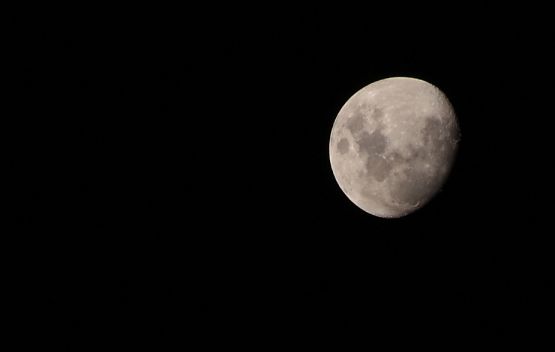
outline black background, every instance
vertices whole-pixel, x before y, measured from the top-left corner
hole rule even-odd
[[[17,267],[26,269],[24,297],[33,308],[28,320],[44,334],[45,343],[79,349],[91,346],[144,346],[149,342],[163,350],[200,340],[204,346],[291,346],[292,340],[309,347],[362,342],[368,348],[384,340],[390,343],[446,340],[456,344],[483,337],[505,340],[520,336],[546,336],[553,328],[553,238],[550,218],[552,206],[551,102],[553,76],[552,31],[540,9],[443,7],[428,10],[426,17],[413,9],[312,9],[217,6],[213,9],[151,9],[91,12],[77,9],[38,22],[19,15],[12,30],[18,44],[15,92],[22,98],[14,120],[9,166],[18,180],[17,222],[24,255]],[[391,76],[411,76],[429,81],[444,90],[457,111],[462,137],[456,166],[442,192],[424,208],[404,218],[389,220],[372,217],[351,204],[335,183],[328,160],[328,139],[336,113],[352,94],[369,83]]]

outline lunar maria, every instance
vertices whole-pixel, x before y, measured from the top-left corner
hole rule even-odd
[[[437,193],[445,182],[452,168],[457,152],[457,147],[460,134],[456,115],[454,109],[445,94],[432,84],[419,79],[404,77],[394,77],[375,82],[361,89],[348,99],[339,112],[332,127],[329,145],[329,154],[332,171],[339,186],[350,201],[366,212],[379,217],[390,218],[398,218],[411,213],[427,204]]]

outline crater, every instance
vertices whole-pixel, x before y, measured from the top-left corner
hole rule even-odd
[[[338,142],[337,147],[337,148],[340,154],[345,154],[349,149],[349,141],[345,138],[343,138]]]

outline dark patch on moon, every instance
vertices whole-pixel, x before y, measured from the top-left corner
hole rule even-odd
[[[370,154],[367,159],[366,164],[366,170],[368,174],[375,178],[379,183],[385,180],[389,174],[392,168],[392,166],[389,161],[376,154]]]
[[[364,131],[361,134],[360,138],[358,139],[358,143],[360,150],[365,152],[369,155],[374,154],[382,154],[385,150],[387,143],[386,137],[382,134],[381,129],[377,129],[371,133]]]
[[[413,168],[409,168],[404,171],[403,181],[396,187],[394,191],[392,189],[391,195],[394,200],[401,203],[416,205],[420,202],[423,202],[427,201],[430,195],[430,187],[426,186],[430,181],[429,177],[424,173]]]
[[[359,131],[363,128],[363,116],[359,114],[357,114],[347,121],[346,126],[352,134],[354,134]]]
[[[349,141],[345,138],[343,138],[338,142],[337,147],[338,151],[342,154],[344,154],[348,151],[349,147]]]
[[[382,110],[377,108],[374,108],[373,110],[372,117],[377,120],[381,120],[383,118],[384,114]]]
[[[372,176],[379,182],[383,182],[389,175],[394,167],[398,165],[403,164],[406,160],[397,152],[393,152],[388,155],[383,155],[383,158],[381,155],[373,154],[369,155],[366,161],[366,174]],[[397,171],[393,172],[396,176]]]
[[[410,150],[410,154],[409,155],[405,160],[407,162],[413,162],[416,160],[421,159],[425,159],[427,155],[426,151],[421,147],[415,147],[412,145],[408,145],[408,149]]]
[[[387,144],[387,139],[382,133],[381,129],[377,129],[371,133],[364,131],[358,141],[361,152],[365,152],[367,154],[366,167],[366,173],[371,176],[379,182],[384,181],[390,173],[392,166],[389,161],[385,158],[384,154]]]

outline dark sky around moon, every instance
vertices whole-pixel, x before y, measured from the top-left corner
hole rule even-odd
[[[188,12],[186,18],[150,11],[143,15],[106,15],[102,21],[81,19],[25,25],[26,16],[14,30],[21,37],[16,52],[20,79],[13,89],[22,96],[12,128],[9,167],[22,185],[15,216],[25,237],[22,270],[30,275],[29,300],[44,312],[39,323],[56,331],[46,338],[79,347],[92,339],[130,337],[144,330],[143,338],[174,344],[184,328],[183,316],[194,321],[194,334],[211,343],[258,336],[262,341],[302,338],[318,343],[349,334],[354,339],[434,331],[434,335],[478,337],[535,331],[539,336],[552,330],[553,297],[551,216],[553,195],[552,110],[553,55],[548,44],[553,40],[540,11],[504,8],[503,17],[491,9],[440,9],[445,16],[380,16],[378,11],[367,13],[322,8],[309,11],[249,9],[254,15],[231,16],[232,12]],[[462,139],[455,168],[443,191],[421,211],[393,222],[365,215],[350,205],[336,185],[328,161],[328,141],[333,121],[343,103],[363,85],[390,76],[413,76],[436,84],[448,96],[458,115]]]

